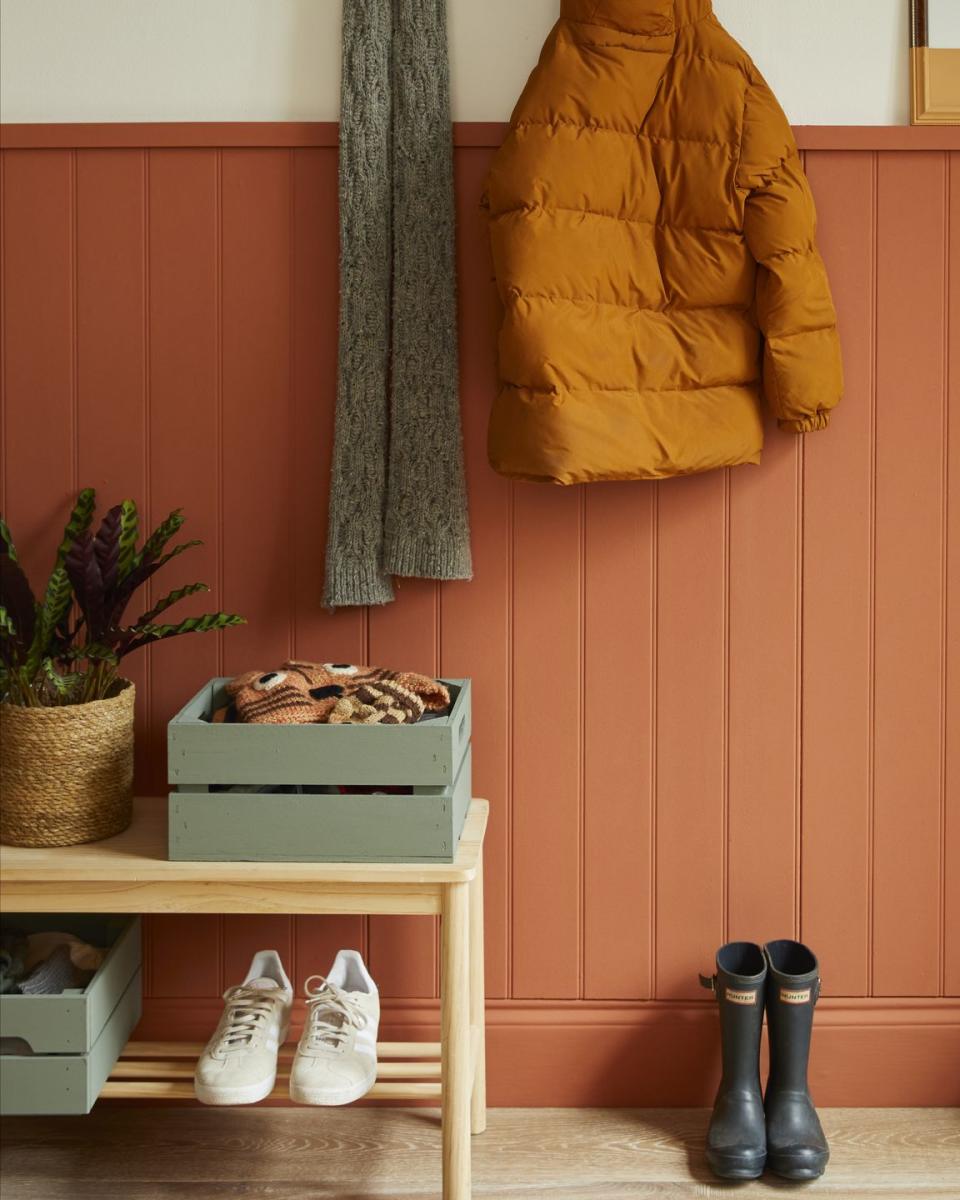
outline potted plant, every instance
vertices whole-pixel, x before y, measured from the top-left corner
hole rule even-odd
[[[134,684],[120,675],[120,661],[140,647],[184,634],[220,629],[244,622],[240,616],[219,612],[188,618],[174,624],[157,622],[161,615],[182,599],[209,588],[195,582],[170,592],[125,626],[124,615],[136,591],[167,563],[201,542],[193,540],[166,549],[185,521],[180,511],[175,509],[139,547],[139,519],[135,503],[129,499],[109,510],[94,533],[95,491],[82,490],[67,524],[42,601],[36,599],[20,563],[6,522],[0,517],[0,841],[25,847],[70,845],[111,836],[128,827],[132,812]]]

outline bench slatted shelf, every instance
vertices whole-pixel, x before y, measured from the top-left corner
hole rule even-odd
[[[57,849],[0,848],[0,904],[5,912],[403,914],[441,917],[441,1042],[385,1042],[378,1045],[379,1071],[370,1099],[398,1101],[439,1100],[442,1116],[443,1200],[469,1200],[471,1193],[470,1136],[484,1131],[486,1120],[483,936],[483,844],[488,812],[486,800],[472,800],[453,863],[172,862],[167,860],[167,801],[146,797],[136,800],[134,822],[127,832],[107,841]],[[129,1100],[192,1099],[192,1071],[200,1044],[130,1042],[101,1093],[104,1098]],[[282,1049],[275,1098],[285,1097],[293,1044]]]

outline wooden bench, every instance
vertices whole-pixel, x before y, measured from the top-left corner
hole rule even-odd
[[[5,912],[372,914],[440,915],[441,921],[441,1041],[437,1043],[386,1043],[379,1045],[380,1068],[372,1097],[398,1101],[439,1099],[442,1113],[443,1200],[468,1200],[471,1195],[471,1134],[482,1133],[486,1125],[482,862],[488,803],[478,799],[471,803],[456,859],[452,864],[319,864],[244,862],[168,862],[166,800],[139,799],[128,832],[103,842],[57,849],[0,848],[0,904]],[[192,1098],[192,1060],[200,1053],[200,1045],[132,1042],[102,1092],[105,1097],[133,1099]],[[281,1080],[288,1064],[286,1052],[281,1054]]]

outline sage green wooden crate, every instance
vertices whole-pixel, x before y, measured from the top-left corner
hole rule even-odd
[[[472,792],[470,680],[444,680],[452,695],[450,715],[403,726],[270,725],[214,724],[210,717],[225,701],[224,678],[210,682],[169,724],[169,858],[180,861],[453,862]],[[219,789],[236,785],[266,788],[298,786],[312,790],[299,794],[271,791],[248,794]],[[341,793],[339,787],[410,787],[410,794]]]
[[[213,713],[227,702],[225,678],[212,680],[168,723],[168,783],[177,788],[195,789],[199,785],[404,785],[444,787],[454,783],[471,736],[471,691],[469,680],[442,680],[451,691],[452,705],[449,715],[425,720],[412,725],[344,725],[310,724],[270,725],[212,723]]]
[[[90,1112],[140,1018],[142,1007],[142,978],[138,968],[90,1050],[82,1054],[39,1054],[30,1056],[0,1055],[0,1115],[82,1115]]]
[[[169,796],[169,858],[178,861],[417,862],[452,862],[471,798],[471,751],[468,747],[453,787],[419,787],[410,794],[319,794],[175,792]]]
[[[30,932],[49,930],[66,931],[97,945],[110,947],[106,958],[86,987],[52,995],[0,995],[0,1037],[25,1040],[33,1054],[0,1054],[0,1114],[68,1114],[89,1112],[141,1013],[141,930],[138,916],[55,914],[31,915],[17,913],[5,918],[4,925]]]

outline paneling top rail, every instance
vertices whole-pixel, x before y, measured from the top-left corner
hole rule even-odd
[[[119,123],[0,123],[0,149],[160,148],[221,147],[285,147],[336,146],[339,130],[336,122],[185,122]],[[860,126],[799,126],[794,129],[801,150],[960,150],[960,127]],[[499,122],[459,122],[454,124],[454,144],[465,147],[497,147],[503,139],[507,126]]]

